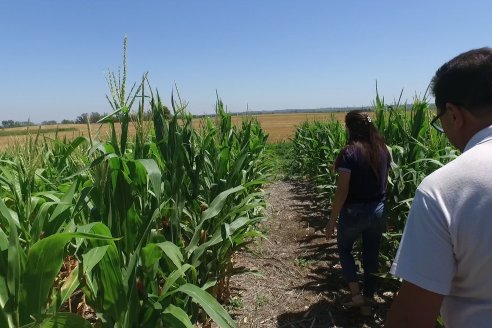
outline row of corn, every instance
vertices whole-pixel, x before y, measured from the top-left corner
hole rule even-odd
[[[26,138],[26,143],[0,154],[0,327],[192,327],[198,322],[206,324],[212,320],[221,327],[235,327],[236,324],[220,303],[229,299],[229,279],[235,272],[233,254],[261,234],[256,227],[262,217],[265,204],[261,189],[271,170],[264,153],[267,136],[255,120],[245,120],[240,127],[234,126],[221,101],[217,101],[215,117],[203,119],[199,128],[194,128],[184,101],[172,99],[172,116],[157,92],[150,88],[145,75],[140,85],[127,94],[125,90],[125,77],[121,80],[112,75],[110,80],[111,94],[108,98],[114,109],[112,114],[102,119],[101,124],[110,124],[110,136],[100,138],[93,126],[88,125],[89,137],[79,137],[73,140],[47,139],[38,135]],[[152,112],[152,122],[143,121],[144,113]],[[136,131],[135,136],[129,136],[128,129],[133,123]],[[136,115],[129,113],[132,107],[137,108]],[[113,123],[115,115],[121,124]]]

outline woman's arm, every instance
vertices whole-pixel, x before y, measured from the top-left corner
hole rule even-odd
[[[330,238],[334,231],[337,221],[338,217],[347,197],[348,193],[351,174],[350,172],[343,171],[339,171],[337,179],[335,196],[334,201],[332,205],[332,209],[330,214],[330,218],[325,229],[326,238]]]

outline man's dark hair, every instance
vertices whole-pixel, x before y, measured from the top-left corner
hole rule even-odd
[[[444,110],[447,102],[463,107],[472,112],[476,111],[485,106],[492,105],[492,48],[486,47],[478,49],[474,49],[461,54],[447,62],[438,69],[431,82],[432,93],[435,95],[435,104],[440,110]]]

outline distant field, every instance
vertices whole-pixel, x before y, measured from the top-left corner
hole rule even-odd
[[[32,126],[28,129],[27,127],[19,128],[4,129],[0,129],[0,137],[23,136],[30,134],[37,134],[38,130],[42,134],[61,132],[76,131],[77,129],[73,127],[69,127],[62,125],[57,128],[53,127],[46,128],[41,126]]]
[[[338,113],[304,113],[282,114],[271,114],[257,115],[251,116],[258,119],[262,127],[269,135],[269,142],[273,143],[285,141],[292,137],[297,126],[305,121],[324,120],[329,120],[332,116],[342,122],[346,113],[336,112]],[[4,129],[0,130],[0,149],[4,149],[11,145],[24,143],[26,139],[27,127],[19,128]],[[84,124],[68,124],[66,125],[59,125],[58,138],[67,138],[71,139],[80,136],[88,136],[87,126]],[[43,127],[35,126],[29,128],[29,133],[35,136],[38,131],[41,133],[41,138],[54,138],[56,130],[55,126],[49,126]],[[101,126],[100,124],[91,124],[91,130],[94,138],[106,139],[109,135],[109,126],[106,124]],[[234,124],[239,124],[247,116],[233,116],[232,120]],[[195,119],[193,123],[198,127],[201,119]],[[134,133],[134,127],[130,126],[130,134]]]
[[[346,113],[340,113],[310,113],[278,114],[268,114],[255,116],[259,121],[262,127],[269,135],[269,142],[272,143],[286,141],[293,136],[298,125],[305,121],[310,121],[319,120],[317,121],[329,120],[333,117],[338,120],[343,121]],[[240,123],[243,117],[233,117],[233,123]]]

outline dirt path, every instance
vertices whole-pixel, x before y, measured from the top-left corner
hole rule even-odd
[[[232,300],[229,309],[241,327],[290,327],[294,328],[333,327],[381,327],[395,286],[387,280],[382,281],[382,288],[378,291],[372,316],[362,317],[357,309],[344,309],[342,305],[349,294],[341,277],[341,271],[336,253],[336,239],[326,241],[323,230],[327,213],[323,213],[322,198],[308,183],[293,181],[278,181],[267,187],[267,214],[269,218],[262,226],[267,238],[251,245],[249,251],[238,254],[235,259],[235,267],[258,272],[238,275],[231,279]]]

